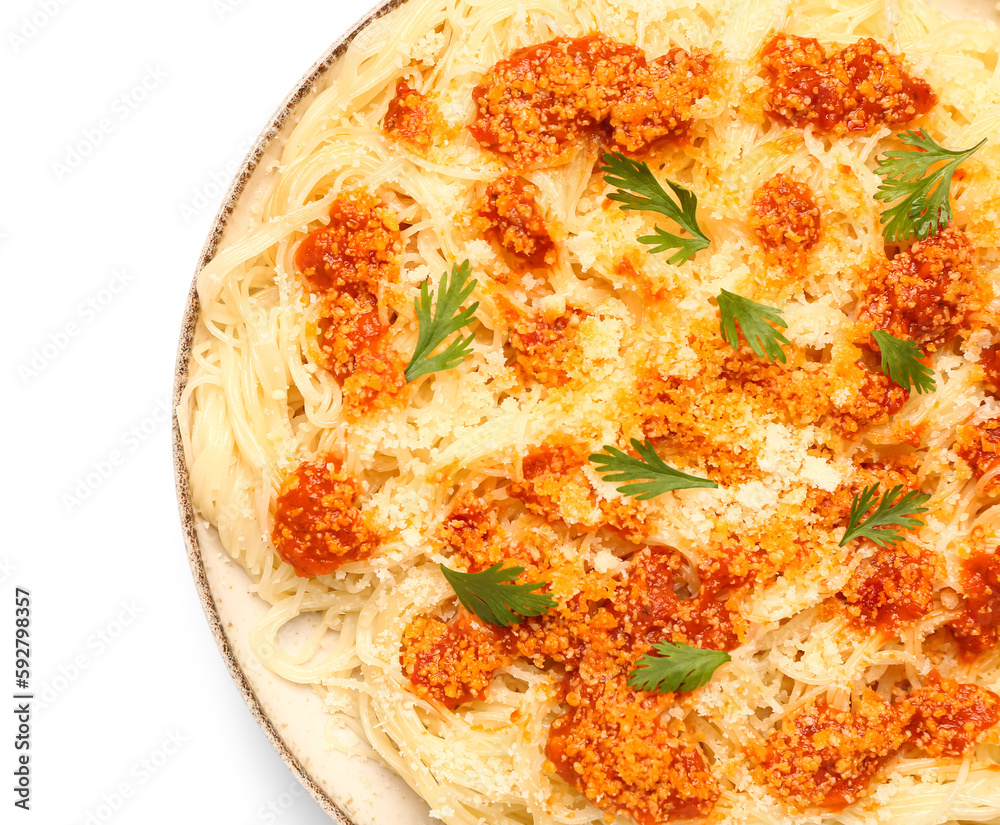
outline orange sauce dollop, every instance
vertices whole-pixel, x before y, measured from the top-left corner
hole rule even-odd
[[[294,568],[297,576],[307,577],[332,573],[345,563],[369,558],[379,547],[381,537],[370,517],[357,506],[356,501],[361,492],[360,483],[338,468],[340,464],[333,457],[324,456],[314,461],[301,464],[285,478],[277,499],[272,541],[280,557]]]

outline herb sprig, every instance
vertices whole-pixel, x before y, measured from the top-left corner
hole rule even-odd
[[[669,264],[680,265],[688,261],[696,252],[709,246],[710,240],[699,227],[696,215],[697,197],[694,193],[677,183],[667,180],[667,184],[677,199],[676,203],[655,177],[646,163],[633,160],[621,153],[603,153],[601,171],[605,173],[605,181],[618,190],[608,195],[609,199],[619,202],[621,210],[648,211],[656,212],[673,220],[693,237],[687,238],[668,232],[657,225],[653,235],[640,236],[637,241],[651,246],[650,252],[658,253],[678,249],[668,260]]]
[[[630,443],[641,458],[636,458],[613,446],[605,445],[602,449],[606,452],[589,455],[589,460],[598,466],[597,472],[602,474],[605,481],[613,482],[628,481],[640,481],[640,483],[627,484],[617,488],[618,492],[624,495],[633,496],[638,500],[648,500],[672,490],[695,488],[717,488],[717,484],[713,481],[684,473],[669,466],[658,456],[649,440],[642,442],[633,438]]]
[[[474,322],[478,301],[459,313],[459,307],[471,294],[477,284],[477,280],[467,281],[472,271],[467,259],[460,265],[453,265],[450,281],[447,271],[442,275],[436,294],[436,305],[432,311],[433,295],[429,292],[427,281],[422,284],[419,298],[415,299],[414,304],[419,324],[418,338],[414,353],[405,370],[406,381],[410,382],[423,375],[452,368],[460,363],[471,350],[474,334],[453,339],[444,350],[436,355],[431,354],[451,334]]]
[[[900,339],[882,330],[876,330],[871,333],[880,350],[881,358],[881,369],[894,383],[907,390],[913,389],[919,394],[933,391],[936,387],[932,369],[922,361],[925,356],[914,341]]]
[[[545,582],[514,584],[525,568],[518,566],[503,568],[500,562],[485,570],[475,574],[453,570],[442,564],[441,570],[464,607],[487,623],[503,627],[522,622],[526,618],[544,614],[556,606],[557,602],[550,594],[533,592],[545,586]]]
[[[718,667],[732,660],[727,652],[700,648],[668,642],[661,642],[653,646],[658,655],[647,654],[641,657],[629,677],[628,684],[640,690],[668,693],[687,692],[707,684]]]
[[[901,241],[911,236],[921,239],[933,234],[952,220],[950,193],[952,178],[959,165],[987,142],[986,137],[970,149],[962,150],[949,150],[942,147],[921,130],[902,133],[899,139],[912,148],[890,151],[881,157],[876,172],[883,180],[874,197],[887,202],[900,201],[884,211],[881,217],[884,238],[891,243]],[[932,167],[940,163],[944,164],[932,171]]]
[[[720,313],[720,335],[737,351],[740,345],[737,324],[750,348],[759,357],[766,357],[771,364],[776,360],[785,363],[786,357],[780,345],[791,343],[776,327],[788,328],[779,309],[756,302],[723,289],[717,299]]]
[[[839,545],[843,547],[854,539],[867,538],[880,547],[896,544],[904,539],[900,529],[913,530],[923,525],[923,520],[911,516],[926,512],[928,508],[922,506],[930,499],[929,495],[912,490],[900,496],[903,489],[902,485],[895,486],[886,492],[870,516],[864,518],[878,498],[879,483],[875,483],[855,496],[850,511],[848,527]]]

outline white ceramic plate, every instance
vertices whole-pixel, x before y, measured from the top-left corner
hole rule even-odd
[[[328,718],[317,695],[308,687],[287,682],[261,666],[248,647],[249,632],[267,612],[267,604],[249,592],[251,581],[243,569],[226,555],[216,532],[195,515],[191,504],[179,428],[175,417],[173,447],[177,494],[188,554],[198,592],[216,642],[249,709],[283,759],[318,803],[341,825],[425,825],[433,823],[426,804],[397,775],[374,761],[352,758],[327,748],[323,730]],[[268,161],[278,156],[281,146],[304,109],[326,84],[329,70],[359,32],[373,20],[389,13],[407,0],[389,0],[372,11],[332,45],[283,102],[247,156],[220,209],[199,260],[196,275],[232,238],[231,227],[245,224],[243,217],[272,173]],[[174,403],[176,407],[187,380],[190,346],[198,311],[196,287],[192,284],[183,322],[175,374]],[[990,0],[941,0],[940,7],[953,17],[975,18],[1000,22],[1000,4]]]

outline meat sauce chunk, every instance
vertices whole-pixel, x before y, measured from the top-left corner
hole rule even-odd
[[[846,394],[845,400],[835,402],[831,417],[831,422],[834,428],[842,437],[853,440],[858,438],[871,427],[887,423],[892,416],[899,411],[909,398],[909,392],[893,382],[883,373],[870,371],[862,364],[858,363],[857,368],[860,374],[860,380],[853,392]]]
[[[702,575],[697,594],[686,598],[679,598],[675,588],[681,563],[679,555],[660,549],[646,548],[636,555],[629,583],[628,598],[622,609],[633,635],[653,642],[667,640],[713,650],[731,650],[738,645],[738,634],[734,622],[738,620],[727,608],[720,594],[731,586],[731,582],[717,565],[713,571],[717,576]]]
[[[419,150],[425,151],[433,144],[434,134],[440,123],[440,116],[436,107],[432,100],[413,89],[404,81],[398,81],[395,95],[389,104],[383,123],[383,130],[388,136],[401,141]]]
[[[484,201],[477,210],[477,227],[482,229],[487,239],[504,250],[519,263],[531,267],[540,267],[556,263],[555,246],[537,201],[538,188],[515,175],[506,175],[494,181],[487,187]]]
[[[962,231],[950,225],[936,235],[914,243],[908,252],[901,252],[891,260],[877,266],[860,301],[858,316],[860,321],[886,331],[898,338],[915,340],[925,351],[932,352],[949,341],[965,326],[970,315],[982,308],[985,298],[985,287],[975,265],[975,249]]]
[[[355,504],[361,492],[360,483],[338,467],[340,462],[331,456],[322,456],[314,461],[302,463],[285,478],[277,498],[272,541],[279,556],[293,567],[297,576],[307,577],[332,573],[345,563],[368,558],[378,551],[382,536],[371,517]]]
[[[982,494],[995,497],[1000,494],[1000,477],[993,477],[1000,463],[1000,418],[991,418],[978,423],[966,425],[959,429],[955,447],[956,453],[969,464],[976,479],[988,478],[982,485]]]
[[[639,64],[620,98],[613,104],[608,124],[613,133],[614,143],[626,152],[640,152],[660,140],[679,137],[684,134],[694,119],[692,108],[697,100],[708,95],[711,89],[711,63],[707,54],[692,54],[677,48],[645,65]]]
[[[811,125],[820,131],[836,134],[851,132],[872,133],[882,126],[900,127],[930,110],[937,98],[928,83],[907,73],[902,56],[893,54],[875,40],[866,37],[842,50],[827,51],[816,39],[778,33],[765,47],[761,57],[769,87],[764,109],[780,121],[798,127]]]
[[[561,522],[572,528],[584,531],[593,531],[605,526],[635,541],[640,541],[648,535],[649,528],[641,510],[631,501],[598,499],[593,487],[583,471],[589,452],[581,443],[554,443],[543,445],[531,453],[522,461],[523,479],[508,486],[508,493],[523,502],[526,508],[551,521]]]
[[[565,685],[567,713],[552,724],[546,749],[552,770],[610,813],[628,815],[642,825],[653,825],[670,819],[703,816],[709,812],[719,795],[718,784],[700,751],[682,725],[667,723],[663,714],[673,701],[672,695],[639,691],[626,684],[638,658],[651,650],[652,641],[670,639],[691,644],[715,644],[731,649],[737,642],[726,609],[713,598],[711,585],[703,587],[699,598],[677,599],[673,584],[682,559],[675,553],[661,548],[646,548],[633,557],[630,575],[614,595],[610,608],[595,621],[579,666],[567,678]]]
[[[920,549],[908,544],[902,543],[878,549],[874,555],[860,564],[841,593],[847,612],[861,628],[876,628],[881,631],[891,633],[906,624],[912,623],[928,612],[931,606],[935,568],[934,564]]]
[[[672,731],[661,717],[670,703],[670,695],[640,693],[627,686],[618,673],[630,661],[612,649],[602,663],[594,658],[574,693],[572,709],[553,723],[545,751],[553,772],[611,813],[629,816],[640,825],[655,825],[669,820],[703,816],[709,812],[720,794],[718,784],[699,749],[688,736]],[[611,679],[608,670],[616,671]]]
[[[451,711],[472,700],[484,700],[495,671],[511,663],[502,633],[467,613],[462,613],[448,624],[436,618],[418,617],[405,628],[402,641],[401,664],[417,695],[423,698],[436,700]]]
[[[562,386],[571,380],[571,373],[581,358],[581,348],[578,339],[580,325],[587,316],[586,311],[567,307],[563,313],[553,318],[544,313],[511,315],[509,341],[514,353],[516,365],[525,380],[537,381],[547,386]]]
[[[760,754],[761,771],[773,794],[793,807],[801,809],[813,805],[836,811],[862,797],[880,769],[904,747],[912,747],[932,757],[959,758],[969,753],[1000,720],[1000,696],[976,685],[943,678],[933,670],[928,683],[893,704],[869,689],[863,693],[855,713],[835,709],[821,702],[814,702],[784,721],[781,728],[770,736]]]
[[[1000,395],[1000,344],[994,344],[982,352],[980,360],[983,368],[983,386],[989,393],[995,396]]]
[[[398,281],[398,257],[401,251],[398,220],[386,204],[364,189],[341,194],[331,205],[328,224],[313,232],[302,241],[295,255],[296,268],[314,293],[321,294],[330,290],[347,290],[376,296],[382,284]]]
[[[968,657],[973,657],[996,648],[1000,639],[1000,552],[989,553],[984,551],[978,551],[970,556],[964,563],[962,582],[964,598],[961,614],[949,624],[962,652]]]
[[[911,743],[931,757],[962,757],[969,753],[1000,720],[1000,698],[994,692],[970,683],[961,683],[951,679],[942,679],[935,671],[928,685],[913,692],[905,702],[912,715],[909,724]]]
[[[811,189],[805,184],[779,173],[766,181],[756,191],[752,199],[750,225],[764,249],[767,259],[785,267],[794,267],[804,262],[806,252],[818,241],[820,234],[820,211]]]
[[[478,114],[469,131],[481,145],[500,154],[511,165],[519,169],[556,164],[588,135],[609,135],[617,146],[634,153],[663,138],[675,138],[685,133],[693,119],[693,104],[711,88],[710,59],[705,55],[692,55],[678,48],[650,63],[642,50],[596,34],[580,38],[562,37],[517,51],[493,66],[473,92]]]
[[[861,796],[872,779],[889,759],[896,754],[908,738],[907,719],[879,695],[867,689],[860,699],[856,714],[821,703],[813,703],[786,719],[779,730],[768,737],[761,762],[764,778],[773,794],[793,806],[799,808],[815,805],[834,810],[841,809]]]
[[[360,412],[372,408],[379,397],[396,395],[405,384],[400,357],[389,347],[381,295],[385,285],[398,281],[401,246],[398,221],[388,206],[366,191],[358,190],[341,195],[331,203],[329,224],[306,236],[295,254],[296,270],[309,292],[318,297],[319,310],[314,333],[315,356],[319,364],[330,371],[342,382],[348,410]]]

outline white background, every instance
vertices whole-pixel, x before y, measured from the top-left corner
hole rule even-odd
[[[327,823],[326,814],[305,794],[257,727],[231,681],[204,620],[187,564],[175,504],[168,411],[175,351],[184,304],[198,254],[233,172],[286,93],[336,38],[367,10],[374,0],[32,0],[4,0],[0,7],[0,104],[4,113],[0,149],[0,250],[3,284],[3,516],[0,549],[0,822],[75,823]],[[41,699],[33,714],[31,811],[14,808],[14,588],[30,589],[32,600],[32,689]]]

